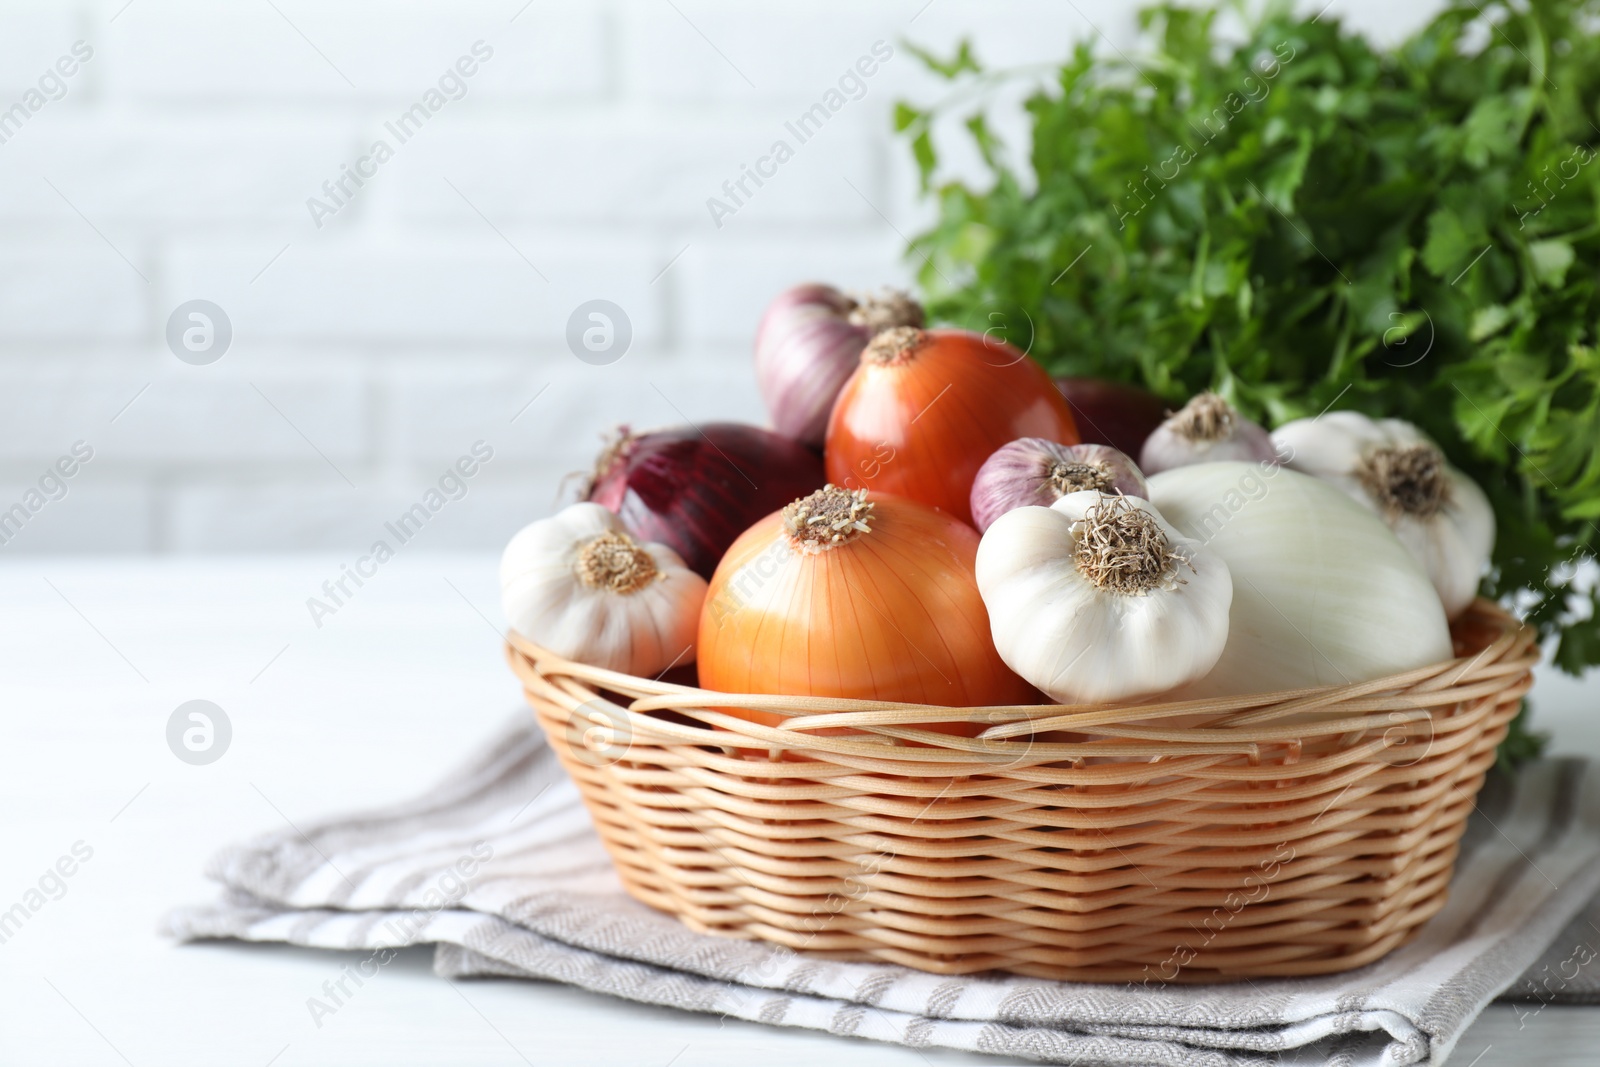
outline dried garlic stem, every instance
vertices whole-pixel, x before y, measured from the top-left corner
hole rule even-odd
[[[1115,481],[1115,473],[1105,464],[1066,461],[1052,464],[1042,489],[1053,490],[1056,498],[1072,492],[1088,490],[1107,492],[1111,490]]]
[[[1451,487],[1444,458],[1438,447],[1423,443],[1405,447],[1387,447],[1376,449],[1366,456],[1356,471],[1357,476],[1389,516],[1406,515],[1418,518],[1428,518],[1437,514],[1450,501]]]
[[[659,572],[654,560],[625,533],[608,531],[597,536],[585,544],[579,551],[574,569],[579,580],[590,589],[604,589],[621,594],[633,593],[657,579]]]
[[[1144,595],[1154,588],[1170,583],[1179,564],[1192,566],[1188,558],[1174,551],[1154,517],[1130,503],[1124,496],[1105,498],[1089,510],[1081,524],[1074,560],[1077,570],[1101,589],[1123,595]]]
[[[1194,397],[1168,421],[1167,425],[1172,431],[1193,442],[1215,442],[1223,440],[1231,435],[1237,420],[1237,413],[1227,401],[1214,392],[1206,391]]]

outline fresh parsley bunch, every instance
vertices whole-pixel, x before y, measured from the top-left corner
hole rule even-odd
[[[1418,422],[1492,497],[1499,538],[1485,593],[1511,601],[1556,644],[1556,662],[1574,674],[1600,661],[1600,623],[1593,589],[1573,586],[1574,571],[1600,541],[1600,291],[1600,2],[1465,0],[1392,51],[1343,30],[1332,12],[1313,19],[1273,3],[1225,41],[1216,12],[1160,4],[1140,12],[1141,45],[1127,54],[1082,44],[1026,106],[1032,125],[1030,167],[1009,167],[980,107],[965,120],[992,180],[985,188],[933,183],[938,163],[931,122],[1006,73],[984,71],[965,44],[949,61],[919,53],[926,64],[956,83],[950,102],[923,109],[901,103],[895,118],[940,209],[937,223],[910,243],[932,315],[981,330],[997,328],[1055,372],[1140,382],[1175,403],[1209,386],[1270,425],[1337,406]]]

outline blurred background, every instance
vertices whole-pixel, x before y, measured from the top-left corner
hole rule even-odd
[[[946,54],[965,36],[989,67],[1060,62],[1078,40],[1130,41],[1134,9],[1108,0],[944,0],[791,6],[669,0],[428,4],[253,0],[235,5],[116,0],[108,3],[0,4],[0,510],[19,501],[60,456],[92,451],[60,496],[4,528],[4,553],[360,551],[479,440],[494,456],[415,541],[419,550],[498,549],[519,526],[551,509],[565,475],[588,470],[607,430],[719,419],[763,422],[748,358],[761,308],[783,286],[813,277],[851,288],[909,282],[904,240],[928,220],[906,146],[891,134],[895,99],[927,104],[949,91],[904,50],[906,41]],[[1425,22],[1434,5],[1340,0],[1337,16],[1384,41]],[[576,359],[568,324],[595,325],[581,305],[605,299],[622,314],[605,358]],[[1014,105],[1022,82],[996,97],[991,114],[1014,151],[1027,145]],[[867,56],[873,73],[844,82],[842,107],[795,128]],[[942,162],[959,174],[967,142],[950,136]],[[793,157],[761,164],[781,139]],[[756,185],[747,167],[777,172]]]

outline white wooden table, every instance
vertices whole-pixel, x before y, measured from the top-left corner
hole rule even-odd
[[[216,847],[244,836],[410,795],[462,757],[521,700],[501,660],[493,557],[400,553],[317,629],[304,603],[349,560],[326,557],[111,560],[36,557],[0,559],[0,915],[21,902],[30,915],[0,942],[0,1065],[48,1065],[557,1064],[699,1067],[720,1065],[1000,1063],[992,1058],[913,1050],[636,1005],[550,984],[510,981],[447,983],[430,974],[431,949],[410,949],[318,1027],[305,1004],[354,957],[284,947],[171,944],[155,928],[168,907],[212,898],[201,867]],[[1600,1009],[1550,1007],[1529,1018],[1495,1007],[1468,1033],[1451,1060],[1461,1065],[1600,1063]],[[1600,755],[1600,684],[1547,676],[1539,684],[1538,725],[1557,732],[1556,750]],[[168,749],[165,726],[176,706],[191,699],[211,699],[226,711],[234,732],[228,751],[212,765],[188,766]],[[46,874],[76,846],[93,854],[64,877]]]

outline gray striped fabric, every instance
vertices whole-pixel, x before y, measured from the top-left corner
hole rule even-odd
[[[915,1046],[942,1046],[1055,1064],[1405,1064],[1442,1062],[1469,1021],[1502,993],[1534,1011],[1547,1002],[1600,1002],[1600,795],[1600,772],[1577,760],[1547,761],[1526,766],[1513,784],[1496,778],[1480,800],[1447,907],[1414,942],[1374,965],[1341,976],[1204,986],[1061,983],[1006,976],[947,978],[887,965],[819,961],[776,946],[699,935],[624,895],[570,781],[524,713],[469,764],[414,802],[319,825],[306,834],[284,831],[220,853],[209,871],[225,888],[218,904],[179,910],[166,919],[167,933],[182,940],[233,938],[349,950],[437,943],[436,970],[447,977],[516,976],[555,980],[636,1001]]]

